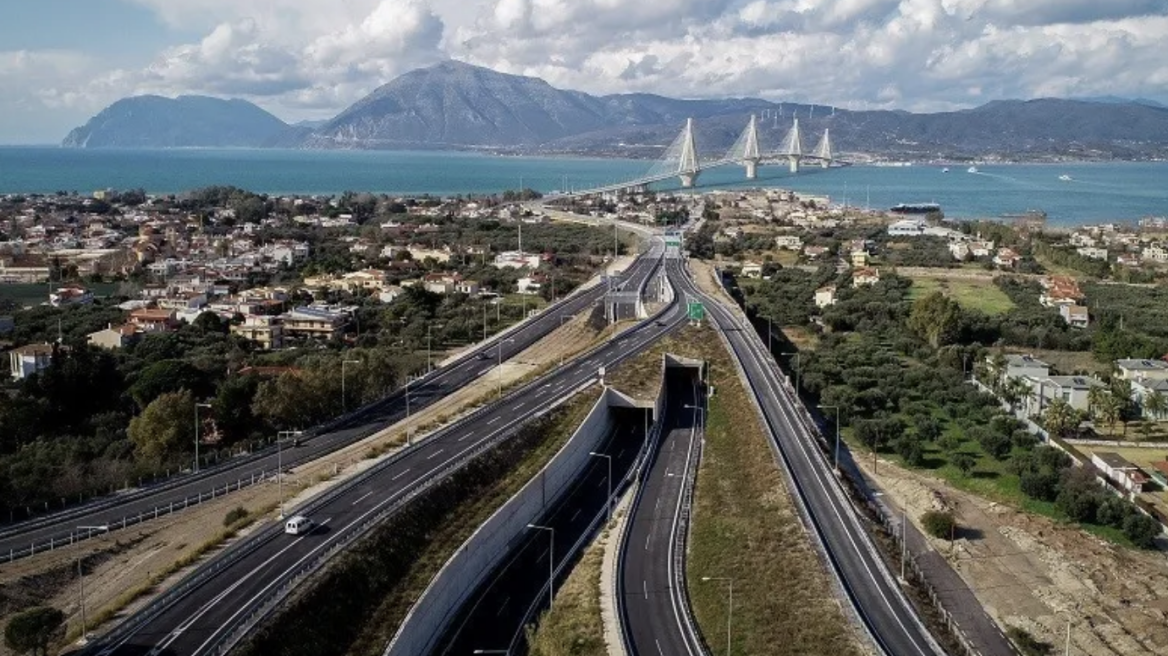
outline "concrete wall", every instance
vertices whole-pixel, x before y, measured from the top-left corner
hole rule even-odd
[[[613,420],[609,405],[609,391],[605,392],[574,434],[548,465],[477,530],[447,562],[416,603],[385,650],[385,656],[414,656],[427,653],[433,648],[460,607],[520,539],[525,538],[526,525],[536,520],[550,503],[576,479],[591,460],[589,453],[597,448],[612,426]]]

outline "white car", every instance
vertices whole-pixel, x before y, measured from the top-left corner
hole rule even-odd
[[[310,533],[315,528],[315,523],[308,517],[302,515],[298,515],[288,519],[285,524],[285,533],[293,535],[302,535]]]

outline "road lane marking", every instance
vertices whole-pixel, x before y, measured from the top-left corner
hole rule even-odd
[[[499,416],[498,416],[493,419],[487,422],[488,426],[492,425],[496,423],[503,417]]]
[[[356,505],[373,494],[372,490],[357,499],[352,503],[352,505]]]
[[[525,403],[521,402],[517,404],[511,408],[515,411],[519,411],[525,405],[523,404]]]
[[[569,521],[573,521],[574,522],[581,512],[581,508],[577,508],[576,512],[573,514]]]
[[[391,480],[395,481],[403,476],[409,472],[412,469],[408,468],[403,471],[392,477]]]
[[[643,589],[644,599],[648,599],[647,585],[647,581],[643,579]]]
[[[436,457],[445,451],[443,450],[445,449],[439,449],[425,459],[430,460]]]

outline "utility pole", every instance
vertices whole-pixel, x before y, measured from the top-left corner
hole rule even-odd
[[[554,596],[554,536],[555,532],[554,528],[528,523],[527,527],[530,529],[549,531],[549,571],[548,590],[549,610],[553,608]]]
[[[195,451],[194,458],[194,468],[193,473],[198,473],[200,460],[199,457],[200,427],[199,408],[205,408],[210,409],[213,405],[206,403],[201,403],[195,402],[195,432],[194,447]]]

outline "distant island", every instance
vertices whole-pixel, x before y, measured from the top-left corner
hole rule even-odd
[[[970,110],[925,114],[896,111],[853,111],[829,106],[773,102],[759,99],[683,100],[648,94],[593,95],[555,88],[541,79],[507,74],[455,61],[449,61],[401,75],[329,120],[289,125],[250,102],[187,95],[172,99],[146,95],[120,100],[68,135],[62,146],[83,148],[268,147],[318,149],[482,149],[519,154],[569,154],[655,157],[676,135],[687,117],[696,119],[699,151],[718,154],[730,148],[752,115],[758,115],[762,147],[776,148],[797,117],[805,136],[830,128],[836,148],[868,158],[925,161],[1032,161],[1168,159],[1168,109],[1151,101],[1114,98],[999,100]]]

